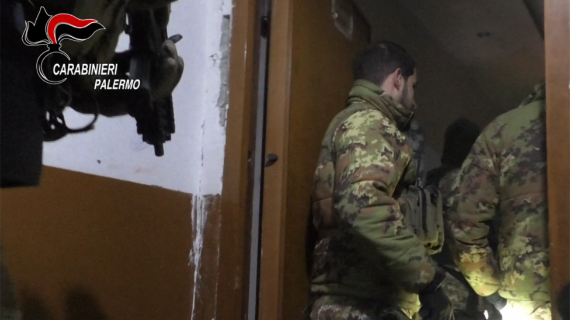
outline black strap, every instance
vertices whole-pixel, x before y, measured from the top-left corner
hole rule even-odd
[[[72,102],[72,87],[66,82],[59,85],[47,85],[45,90],[46,104],[46,115],[41,119],[44,136],[44,141],[49,142],[58,140],[69,134],[82,133],[93,129],[99,115],[99,106],[96,98],[93,95],[94,109],[92,110],[93,118],[89,124],[81,128],[75,129],[68,127],[64,117],[63,110]]]
[[[423,149],[420,145],[420,147],[416,152],[417,156],[416,171],[416,186],[421,189],[425,188],[424,187],[424,183],[421,174],[421,165],[423,153]]]

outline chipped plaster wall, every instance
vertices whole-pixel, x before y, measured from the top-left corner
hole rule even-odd
[[[229,18],[232,6],[230,0],[203,0],[183,1],[179,0],[172,5],[172,13],[168,31],[171,35],[179,33],[184,37],[177,45],[178,51],[185,61],[185,70],[182,80],[173,94],[176,122],[176,132],[164,146],[166,154],[160,158],[155,156],[152,146],[145,144],[136,132],[136,121],[128,116],[113,118],[100,118],[92,131],[82,134],[70,135],[58,141],[44,144],[44,165],[144,184],[157,186],[196,195],[220,194],[222,187],[222,174],[224,155],[227,102],[227,49],[229,42]],[[66,119],[70,127],[78,127],[88,122],[90,117],[66,110]],[[117,51],[128,49],[128,37],[122,36]]]
[[[219,251],[219,202],[222,189],[222,182],[228,102],[227,78],[229,69],[229,54],[232,0],[199,0],[185,1],[179,0],[173,4],[169,28],[169,35],[180,33],[184,37],[177,45],[178,52],[185,60],[185,70],[181,81],[173,94],[176,122],[176,131],[171,140],[164,145],[165,154],[162,158],[155,157],[153,147],[142,142],[141,137],[136,134],[136,121],[129,116],[99,119],[94,130],[84,134],[70,135],[59,141],[44,144],[44,164],[54,167],[180,191],[192,195],[192,211],[187,213],[192,217],[192,248],[189,254],[189,264],[193,271],[192,305],[191,318],[215,318],[213,306],[209,304],[217,294],[211,285],[215,280]],[[67,110],[66,119],[70,127],[78,127],[89,121],[90,117]],[[128,50],[128,37],[122,36],[117,51]]]

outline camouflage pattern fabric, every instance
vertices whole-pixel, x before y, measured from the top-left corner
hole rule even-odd
[[[370,301],[364,301],[360,299],[354,299],[349,297],[335,296],[324,296],[317,299],[312,306],[308,319],[313,320],[401,320],[410,320],[413,316],[413,312],[408,310],[390,310],[383,304]]]
[[[455,169],[451,169],[440,179],[439,184],[439,189],[442,194],[445,197],[449,197],[453,188],[453,185],[457,176],[460,171],[460,169],[456,168]]]
[[[488,319],[501,319],[500,313],[494,306],[481,296],[477,295],[465,280],[460,280],[456,277],[463,277],[455,264],[448,244],[446,243],[441,253],[433,256],[434,260],[440,264],[454,271],[454,275],[448,274],[448,278],[442,283],[441,287],[444,292],[451,302],[453,307],[455,320],[468,319],[484,319],[484,312],[487,311],[488,315]],[[447,168],[441,167],[446,169],[446,173],[439,179],[439,189],[445,201],[450,196],[456,176],[461,170],[457,168]],[[449,231],[446,229],[446,236],[449,237]],[[449,242],[449,239],[445,241]]]
[[[415,186],[411,186],[402,191],[402,194],[398,200],[400,210],[404,217],[404,222],[408,228],[411,228],[427,250],[431,256],[442,251],[444,244],[444,238],[443,203],[440,191],[435,186],[430,186],[423,188],[419,188]]]
[[[453,280],[446,281],[442,284],[442,288],[452,303],[454,309],[469,311],[467,308],[467,301],[469,297],[469,290],[464,283],[452,276]],[[439,188],[445,200],[450,195],[455,177],[459,173],[459,169],[451,169],[448,173],[441,178],[439,182]],[[446,262],[452,262],[445,265],[453,269],[457,269],[457,268],[452,259],[448,244],[445,244],[447,250],[442,252],[445,256],[442,260]],[[441,263],[439,259],[435,260]]]
[[[448,213],[450,236],[454,239],[450,243],[455,261],[473,288],[479,295],[488,296],[498,291],[501,296],[509,300],[546,302],[550,301],[550,283],[547,198],[546,189],[546,160],[545,93],[543,84],[536,87],[535,92],[519,107],[496,118],[482,133],[473,147],[454,183]],[[497,260],[489,243],[489,225],[495,216],[499,216],[500,228]]]
[[[552,320],[551,309],[551,303],[543,301],[526,301],[508,300],[507,305],[504,309],[510,308],[517,311],[512,314],[517,318],[532,320]]]
[[[323,140],[321,153],[315,174],[312,213],[313,221],[319,234],[319,240],[315,248],[311,292],[380,301],[389,306],[397,306],[417,312],[419,308],[418,292],[434,278],[436,265],[411,229],[406,227],[397,201],[402,185],[415,183],[403,179],[412,160],[412,150],[400,129],[407,127],[412,112],[399,104],[369,81],[357,80],[349,95],[348,107],[333,119]]]
[[[488,320],[501,319],[501,316],[498,310],[489,302],[483,297],[476,295],[470,297],[472,291],[467,284],[461,281],[454,276],[448,273],[446,279],[441,283],[441,288],[452,304],[454,317],[455,320],[467,320],[465,319],[481,320],[485,320],[485,310],[488,314]],[[475,305],[470,305],[470,299],[474,299]]]
[[[420,124],[416,120],[412,119],[410,122],[409,128],[402,133],[405,135],[407,141],[412,149],[412,164],[409,171],[411,175],[415,176],[415,178],[419,178],[422,182],[425,181],[425,156],[425,139]]]
[[[467,300],[470,292],[466,289],[464,284],[454,277],[452,275],[448,274],[445,280],[441,283],[441,288],[446,295],[449,299],[452,304],[454,310],[467,310]]]

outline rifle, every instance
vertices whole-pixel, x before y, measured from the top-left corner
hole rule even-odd
[[[130,59],[129,78],[140,80],[140,86],[132,103],[139,104],[132,108],[132,115],[137,121],[137,133],[142,136],[143,141],[154,146],[155,155],[159,157],[164,155],[163,143],[171,140],[171,136],[175,131],[175,126],[172,96],[152,100],[151,87],[153,76],[157,74],[161,57],[161,47],[165,40],[169,39],[176,43],[183,37],[177,34],[168,39],[166,26],[162,27],[157,23],[154,10],[127,10],[128,25],[126,32],[130,38]]]

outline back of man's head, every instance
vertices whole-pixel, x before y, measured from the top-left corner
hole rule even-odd
[[[386,79],[392,73],[399,68],[402,70],[402,75],[406,81],[415,72],[416,64],[414,60],[406,50],[397,44],[384,40],[372,44],[363,49],[353,62],[353,74],[355,79],[366,80],[380,86]]]
[[[446,130],[445,135],[445,139],[443,153],[441,160],[442,164],[454,167],[459,168],[468,155],[473,145],[480,133],[480,127],[474,122],[464,118],[460,118],[452,123]]]

